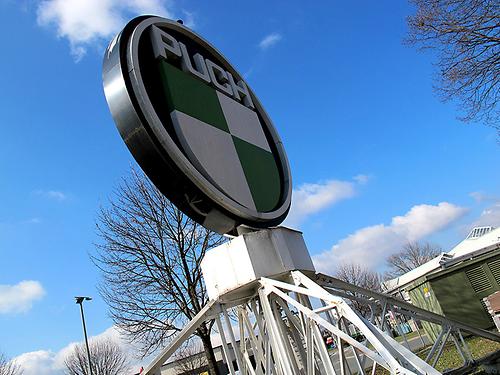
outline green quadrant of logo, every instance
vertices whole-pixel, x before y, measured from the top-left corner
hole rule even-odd
[[[281,182],[279,170],[259,120],[257,114],[253,111],[216,90],[200,80],[184,72],[163,60],[159,60],[159,64],[163,88],[167,104],[175,130],[186,155],[199,172],[227,195],[246,207],[263,212],[272,211],[278,205],[281,193]]]
[[[273,154],[269,152],[262,152],[262,149],[235,136],[232,137],[238,154],[255,203],[256,207],[264,212],[264,208],[270,210],[276,206],[280,197],[280,179]]]

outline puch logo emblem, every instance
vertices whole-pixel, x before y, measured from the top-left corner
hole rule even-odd
[[[248,208],[262,212],[270,211],[278,205],[280,196],[280,180],[278,167],[257,114],[247,86],[243,80],[236,82],[232,74],[199,53],[189,56],[186,45],[152,24],[150,31],[153,52],[160,65],[160,73],[171,118],[177,136],[186,154],[195,167],[210,181],[228,196]],[[180,63],[181,70],[168,62]]]
[[[160,191],[187,215],[207,228],[223,233],[235,233],[241,224],[261,229],[277,225],[284,220],[290,207],[292,190],[290,170],[283,145],[276,130],[257,97],[241,76],[216,48],[201,37],[177,22],[154,16],[140,16],[130,21],[108,47],[103,64],[103,79],[105,95],[118,130],[137,162]]]

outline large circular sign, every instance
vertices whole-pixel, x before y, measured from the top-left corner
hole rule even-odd
[[[270,119],[258,99],[242,77],[212,45],[180,23],[153,16],[143,16],[132,20],[110,44],[104,57],[103,70],[104,91],[113,117],[122,137],[137,162],[161,192],[186,214],[207,228],[223,233],[232,233],[240,225],[263,228],[277,225],[283,221],[289,210],[292,190],[290,170],[282,143]]]

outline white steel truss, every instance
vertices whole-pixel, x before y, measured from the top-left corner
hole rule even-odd
[[[500,335],[446,319],[442,316],[419,308],[394,297],[355,286],[325,275],[292,271],[277,278],[261,278],[250,284],[222,295],[218,300],[209,302],[144,371],[144,375],[161,375],[161,367],[192,334],[202,322],[215,319],[222,341],[224,358],[231,375],[236,374],[235,364],[241,374],[250,375],[329,374],[374,374],[377,366],[385,368],[392,374],[441,374],[434,367],[439,359],[448,340],[453,342],[465,365],[471,362],[472,358],[462,334],[464,332],[500,342]],[[390,311],[395,320],[407,318],[434,323],[442,327],[441,333],[432,346],[425,361],[412,352],[406,336],[402,331],[404,344],[399,343],[390,335],[386,316]],[[371,312],[367,318],[354,309],[349,301],[356,301],[369,306]],[[335,341],[335,349],[328,350],[322,337],[325,332],[329,333]],[[352,337],[350,332],[353,328],[365,338],[360,342]],[[230,319],[229,311],[235,312],[236,318]]]

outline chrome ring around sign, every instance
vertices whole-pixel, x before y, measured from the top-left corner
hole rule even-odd
[[[110,44],[104,58],[103,71],[104,90],[112,115],[121,134],[133,155],[150,178],[163,193],[165,184],[158,184],[160,170],[154,166],[155,160],[161,153],[163,161],[157,158],[158,167],[165,163],[172,162],[189,181],[200,191],[201,196],[194,195],[184,198],[191,208],[202,216],[211,214],[199,209],[195,200],[206,198],[213,203],[215,225],[209,220],[204,224],[198,215],[195,220],[219,232],[229,232],[241,224],[259,227],[266,227],[276,225],[283,221],[290,207],[292,187],[290,170],[283,144],[262,105],[250,88],[251,99],[273,143],[282,174],[280,203],[273,211],[261,212],[246,207],[223,192],[203,175],[184,154],[165,128],[152,103],[141,72],[141,56],[139,56],[139,43],[144,33],[153,25],[164,30],[171,30],[185,37],[207,51],[219,61],[228,72],[238,80],[242,80],[241,76],[224,57],[208,42],[184,26],[177,22],[158,17],[149,16],[131,21],[133,29],[125,28]],[[140,133],[143,140],[150,138],[145,145],[135,144],[135,137]],[[166,196],[179,206],[179,198],[183,192],[178,191],[174,200],[167,192]],[[145,169],[144,162],[147,158],[149,164]],[[211,205],[204,201],[206,207]]]

